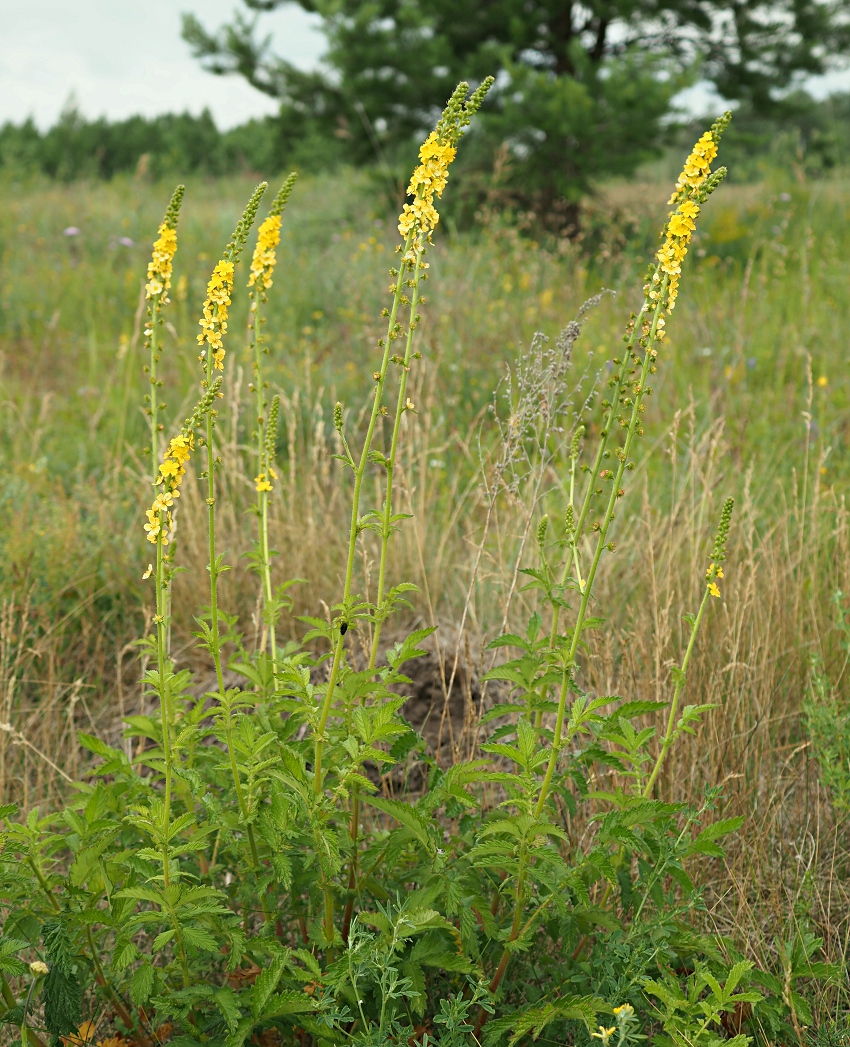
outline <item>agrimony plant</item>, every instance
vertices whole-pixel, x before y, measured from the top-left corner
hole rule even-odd
[[[404,522],[396,490],[406,427],[416,420],[410,389],[438,204],[460,141],[487,93],[489,79],[476,92],[461,84],[423,145],[398,225],[401,238],[362,427],[337,403],[332,415],[352,499],[343,585],[329,616],[308,618],[303,644],[278,645],[276,630],[286,590],[275,586],[268,532],[279,400],[267,400],[263,324],[289,176],[260,229],[249,280],[254,378],[250,467],[258,528],[251,566],[260,572],[264,631],[254,651],[219,604],[218,580],[227,567],[216,540],[217,413],[224,391],[225,345],[235,270],[266,185],[258,187],[209,281],[201,322],[202,387],[196,407],[159,455],[146,533],[155,550],[156,614],[144,687],[157,697],[159,716],[128,716],[135,756],[83,734],[97,765],[60,813],[2,811],[4,936],[0,941],[3,1017],[30,1044],[61,1037],[140,1045],[274,1043],[334,1046],[518,1044],[541,1037],[621,1046],[658,1033],[672,1042],[712,1042],[716,1020],[740,1004],[759,1008],[759,994],[741,988],[749,965],[728,964],[729,944],[699,935],[690,920],[701,899],[692,867],[723,854],[720,842],[741,820],[715,817],[717,789],[689,804],[665,800],[665,766],[671,749],[696,730],[706,705],[681,705],[698,632],[721,583],[733,504],[724,505],[713,546],[695,584],[700,599],[667,702],[593,694],[586,683],[592,632],[605,628],[596,589],[638,443],[696,219],[725,172],[711,170],[728,114],[700,138],[683,169],[639,311],[631,317],[595,425],[588,399],[563,453],[547,451],[546,467],[563,473],[536,528],[536,562],[521,575],[536,606],[524,630],[507,631],[491,644],[501,661],[486,675],[495,696],[477,726],[479,743],[470,759],[440,762],[404,717],[405,665],[423,654],[430,628],[387,636],[389,619],[413,597],[415,586],[391,579],[390,542]],[[204,450],[201,489],[207,505],[210,603],[199,619],[199,640],[212,665],[215,685],[208,689],[170,659],[167,643],[175,506],[197,451]],[[377,554],[377,587],[370,599],[356,569],[365,542]],[[160,259],[151,315],[153,333],[167,287]],[[161,405],[152,406],[152,449],[157,450]],[[374,475],[380,480],[377,506],[365,503]],[[661,737],[647,717],[663,716]],[[769,976],[758,983],[775,997]]]

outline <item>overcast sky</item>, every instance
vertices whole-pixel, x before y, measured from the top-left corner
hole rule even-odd
[[[219,26],[239,6],[236,0],[0,0],[0,122],[19,122],[31,114],[42,129],[53,123],[72,92],[85,116],[121,117],[136,113],[151,114],[188,109],[196,114],[208,105],[220,126],[227,127],[276,109],[275,102],[246,84],[240,77],[218,77],[203,71],[180,36],[180,14],[185,11],[194,12],[209,29]],[[294,4],[262,17],[262,29],[273,34],[276,51],[302,67],[314,66],[323,50],[323,38],[316,28],[316,19]]]
[[[72,93],[82,113],[90,118],[105,115],[113,119],[139,113],[150,114],[188,110],[196,114],[208,105],[220,127],[230,127],[252,117],[276,111],[276,102],[247,85],[240,77],[217,77],[204,72],[180,37],[180,13],[187,10],[196,14],[209,29],[219,26],[239,5],[237,0],[0,0],[0,122],[20,122],[31,114],[42,129],[52,125]],[[262,31],[272,33],[277,52],[304,69],[315,65],[324,48],[316,19],[293,3],[261,18]],[[850,76],[846,72],[815,80],[809,86],[819,97],[833,90],[850,90]],[[702,114],[711,96],[701,88],[688,92],[688,107]]]

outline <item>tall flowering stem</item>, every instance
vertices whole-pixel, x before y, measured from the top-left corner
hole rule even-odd
[[[172,673],[168,659],[167,646],[168,611],[171,576],[165,553],[173,531],[173,505],[180,495],[180,490],[195,443],[195,433],[208,415],[219,392],[221,381],[218,377],[201,397],[192,414],[184,423],[180,431],[171,441],[158,469],[155,485],[158,490],[151,506],[146,512],[147,522],[144,526],[148,542],[156,546],[155,587],[156,612],[154,620],[156,628],[155,640],[157,667],[154,679],[159,700],[164,761],[164,823],[166,830],[170,821],[173,769],[171,730],[173,721],[171,685]],[[168,887],[170,880],[170,856],[165,843],[162,856],[164,885]]]
[[[419,163],[406,190],[413,200],[405,204],[398,223],[399,234],[406,237],[413,232],[413,242],[402,258],[402,273],[406,270],[405,289],[401,302],[409,311],[404,353],[389,359],[401,369],[389,455],[385,457],[386,480],[385,495],[379,530],[381,545],[376,606],[377,619],[370,654],[370,668],[374,668],[378,654],[381,631],[388,610],[385,606],[387,553],[389,541],[394,529],[392,503],[393,487],[402,420],[405,413],[416,409],[407,395],[407,384],[412,360],[420,355],[414,352],[414,334],[421,320],[419,309],[424,302],[420,292],[420,282],[427,279],[425,254],[439,219],[434,200],[441,197],[448,180],[449,167],[456,155],[458,142],[481,105],[494,80],[488,77],[468,98],[453,95],[439,122],[420,148]]]
[[[716,157],[720,138],[731,117],[728,111],[699,139],[685,163],[667,205],[676,205],[676,210],[670,213],[664,232],[664,243],[657,253],[639,313],[631,315],[624,338],[625,349],[623,358],[614,360],[617,369],[608,383],[611,391],[602,403],[605,413],[597,449],[573,532],[573,548],[577,547],[587,525],[591,506],[599,480],[609,479],[602,462],[610,451],[611,439],[625,426],[621,408],[632,404],[628,393],[630,365],[634,363],[635,343],[642,343],[653,323],[657,342],[663,342],[666,329],[665,311],[671,313],[677,299],[682,266],[701,206],[725,175],[725,168],[711,174],[711,164]],[[550,643],[554,645],[559,623],[559,607],[554,611]],[[576,555],[574,564],[580,586],[584,585]],[[566,581],[571,567],[567,563],[562,581]]]
[[[626,334],[626,355],[615,363],[619,370],[611,379],[613,394],[611,402],[603,401],[605,414],[600,447],[570,544],[575,545],[583,531],[598,481],[609,483],[610,491],[602,518],[593,522],[590,530],[597,535],[593,556],[585,578],[575,579],[581,599],[571,633],[560,642],[557,631],[557,606],[551,639],[553,667],[560,675],[555,726],[550,752],[533,813],[538,820],[543,816],[559,756],[580,726],[567,713],[567,700],[570,692],[578,651],[599,564],[604,550],[614,551],[608,534],[623,487],[625,472],[636,467],[630,457],[636,438],[643,436],[642,417],[645,410],[644,398],[651,392],[648,382],[656,372],[657,348],[665,339],[666,317],[675,307],[681,271],[700,207],[725,177],[725,167],[711,174],[711,163],[717,155],[717,145],[731,117],[728,111],[702,136],[687,159],[668,204],[675,206],[664,228],[664,239],[644,290],[644,301],[638,316],[631,316]],[[524,902],[524,866],[521,854],[517,878],[514,917],[505,950],[489,987],[495,993],[509,963],[512,944],[521,933]],[[609,449],[615,432],[625,434],[615,451],[616,469],[602,469],[603,452]],[[486,1012],[480,1012],[478,1032],[486,1020]],[[564,571],[567,579],[573,561],[568,561]]]
[[[664,242],[656,257],[656,264],[644,289],[644,305],[628,336],[629,353],[620,366],[621,374],[617,380],[617,403],[610,406],[608,431],[618,428],[625,431],[623,442],[615,452],[618,467],[614,470],[600,470],[597,477],[610,484],[610,493],[602,520],[593,523],[592,529],[598,536],[587,578],[582,586],[579,608],[562,666],[563,677],[551,755],[538,799],[536,813],[541,814],[563,742],[566,699],[596,574],[603,551],[609,547],[608,532],[615,515],[616,502],[623,494],[622,482],[627,468],[635,468],[630,456],[636,437],[643,436],[642,418],[651,375],[656,372],[657,345],[663,344],[666,332],[666,318],[675,306],[682,266],[701,206],[726,176],[726,169],[722,167],[712,174],[711,167],[721,137],[732,116],[727,112],[701,137],[688,158],[669,203],[677,208],[670,213],[664,233]],[[633,348],[636,336],[638,351]]]
[[[228,318],[235,269],[268,183],[262,182],[253,193],[220,260],[215,267],[208,283],[198,339],[201,350],[199,358],[204,372],[202,387],[208,392],[216,381],[216,372],[223,372],[226,352],[223,339],[227,332]],[[203,644],[213,656],[219,701],[224,707],[226,700],[222,666],[220,619],[218,600],[218,579],[227,568],[216,548],[215,517],[215,470],[220,461],[215,454],[214,445],[215,411],[213,407],[207,412],[205,429],[209,564],[210,586],[210,603],[209,620],[203,633]],[[248,811],[236,762],[232,736],[233,718],[228,714],[225,719],[225,728],[235,792],[243,821],[248,817]],[[258,866],[258,855],[252,826],[248,823],[247,831],[254,868]],[[217,390],[217,397],[224,395]]]
[[[335,425],[342,439],[345,452],[343,459],[353,471],[354,479],[348,553],[340,617],[330,673],[319,714],[314,746],[314,787],[317,798],[324,789],[323,760],[327,724],[339,675],[352,595],[351,591],[358,536],[364,527],[359,515],[361,489],[367,466],[373,454],[372,444],[378,417],[388,412],[382,401],[389,364],[393,362],[403,367],[397,403],[391,459],[380,454],[379,459],[387,470],[388,486],[379,532],[382,540],[381,577],[378,605],[378,621],[381,616],[385,582],[386,544],[392,529],[391,490],[401,416],[408,408],[404,390],[412,352],[412,333],[417,323],[418,284],[425,267],[422,256],[439,217],[434,200],[440,197],[447,182],[448,168],[454,158],[458,142],[494,81],[488,77],[472,95],[466,82],[460,83],[453,93],[436,127],[420,148],[420,163],[414,171],[408,190],[414,200],[404,205],[398,228],[405,241],[396,250],[401,256],[399,267],[391,269],[391,305],[382,312],[388,321],[386,337],[379,340],[378,348],[382,350],[381,368],[373,373],[375,388],[371,412],[359,460],[355,460],[344,438],[341,407],[335,413]],[[324,933],[328,945],[334,940],[334,907],[333,886],[324,884]],[[356,841],[358,804],[355,796],[352,817],[351,835]],[[404,355],[392,354],[393,344],[402,337],[406,338]],[[398,318],[400,307],[410,307],[407,331]],[[370,662],[374,666],[377,639],[373,644]]]
[[[272,677],[276,684],[278,673],[278,653],[276,639],[276,624],[279,611],[278,603],[275,599],[271,578],[271,551],[269,545],[268,518],[269,512],[269,495],[273,489],[273,482],[278,479],[274,466],[279,418],[280,398],[275,394],[271,404],[268,421],[264,431],[264,440],[260,455],[260,471],[255,480],[258,497],[258,551],[262,582],[264,631],[261,643],[262,649],[270,648],[272,663]]]
[[[148,303],[145,330],[145,340],[149,355],[148,371],[150,382],[150,394],[146,397],[150,428],[150,455],[152,466],[152,479],[155,483],[159,461],[159,435],[162,427],[158,417],[161,407],[158,391],[162,384],[158,376],[158,364],[161,353],[160,329],[162,325],[161,312],[163,306],[169,303],[168,293],[171,285],[173,261],[177,248],[177,236],[176,227],[185,188],[182,184],[176,187],[158,231],[158,236],[153,246],[151,261],[148,265],[145,295]]]
[[[686,618],[691,623],[691,634],[681,666],[677,667],[674,672],[675,684],[666,730],[659,753],[643,792],[645,797],[649,797],[659,775],[668,752],[676,736],[676,721],[679,699],[685,683],[688,666],[705,610],[710,598],[720,598],[721,594],[717,582],[724,577],[722,564],[726,557],[726,547],[735,500],[728,498],[724,504],[714,541],[710,562],[705,574],[705,587],[697,614]]]
[[[276,441],[279,398],[274,399],[267,420],[263,366],[263,357],[270,352],[263,336],[264,317],[261,309],[268,302],[267,292],[272,286],[283,213],[298,176],[293,171],[285,180],[273,202],[269,214],[259,227],[256,245],[253,254],[248,285],[250,297],[249,327],[253,352],[253,381],[256,404],[255,446],[257,457],[257,474],[254,480],[257,494],[255,509],[258,521],[256,564],[262,578],[263,626],[260,648],[271,652],[273,678],[277,680],[278,660],[275,629],[278,611],[275,604],[271,582],[271,555],[268,539],[268,520],[269,498],[277,475],[274,469],[274,453]]]

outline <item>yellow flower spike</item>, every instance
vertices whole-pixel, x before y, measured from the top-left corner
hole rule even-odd
[[[719,139],[729,119],[728,113],[701,136],[688,157],[668,203],[679,205],[669,217],[665,233],[665,242],[657,253],[658,271],[652,283],[659,284],[664,273],[667,277],[666,300],[664,304],[668,312],[672,311],[676,302],[683,261],[687,253],[692,235],[696,228],[695,219],[700,211],[700,204],[716,185],[717,175],[712,175],[711,164],[717,155]],[[654,306],[661,297],[659,288],[650,288],[647,296]]]
[[[715,582],[711,581],[708,585],[708,590],[710,594],[714,597],[719,598],[721,594],[719,589]]]
[[[282,219],[280,214],[272,214],[263,221],[259,228],[257,242],[253,255],[250,272],[249,287],[256,285],[265,291],[273,285],[272,275],[276,262],[276,249],[280,241],[280,232]]]
[[[194,434],[190,431],[178,433],[171,441],[159,469],[157,485],[163,485],[163,489],[157,493],[151,506],[146,512],[148,521],[144,526],[147,540],[154,545],[162,535],[163,544],[169,543],[165,533],[171,529],[173,522],[171,511],[174,501],[180,494],[180,486],[186,473],[186,466],[194,446]]]
[[[231,294],[234,276],[234,262],[221,259],[214,269],[207,286],[207,295],[203,308],[203,315],[199,323],[202,332],[197,336],[198,345],[202,345],[206,342],[212,351],[215,370],[222,370],[225,352],[221,338],[227,331],[228,308],[231,304]],[[205,350],[199,358],[203,360],[205,356]]]
[[[455,157],[457,144],[472,115],[477,111],[494,80],[489,76],[474,93],[467,98],[468,84],[460,84],[451,98],[436,127],[428,136],[419,149],[419,164],[413,172],[406,193],[414,198],[412,203],[405,203],[398,223],[399,234],[406,239],[411,233],[415,234],[414,250],[421,251],[430,240],[431,234],[439,221],[439,215],[433,201],[441,197],[448,180],[448,169]]]
[[[147,300],[162,294],[162,304],[168,303],[167,293],[170,288],[174,255],[177,249],[177,238],[176,229],[163,222],[158,228],[158,237],[153,246],[152,258],[148,265],[147,273],[148,279],[145,289]]]

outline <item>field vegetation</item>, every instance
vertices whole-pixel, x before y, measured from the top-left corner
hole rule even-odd
[[[399,211],[394,185],[350,169],[299,179],[286,210],[261,327],[246,288],[253,237],[238,269],[226,338],[226,395],[218,410],[212,466],[200,442],[179,498],[169,605],[156,603],[154,551],[140,526],[152,503],[145,271],[171,187],[144,174],[64,185],[3,170],[0,357],[4,393],[0,426],[0,798],[18,807],[32,833],[13,832],[4,849],[7,1037],[48,1037],[21,1030],[22,1000],[43,975],[12,957],[45,959],[85,993],[75,1017],[97,1023],[97,1042],[718,1042],[741,1034],[762,1043],[846,1043],[850,802],[850,523],[846,500],[849,383],[846,375],[850,193],[841,174],[812,179],[801,164],[722,186],[703,208],[641,423],[642,437],[617,505],[593,600],[575,702],[616,695],[637,704],[630,722],[609,709],[586,723],[593,752],[578,717],[566,770],[557,771],[549,848],[538,841],[534,869],[562,848],[577,876],[541,871],[532,888],[504,833],[475,869],[487,869],[493,896],[470,928],[409,854],[475,835],[468,796],[450,773],[484,756],[485,734],[496,771],[473,784],[489,825],[509,796],[518,824],[533,782],[544,810],[546,766],[531,755],[535,747],[556,765],[551,665],[515,708],[508,656],[541,658],[537,635],[583,593],[581,572],[568,596],[551,580],[550,562],[571,554],[568,506],[605,434],[601,401],[625,368],[624,322],[640,305],[681,156],[605,185],[581,203],[580,235],[556,236],[528,212],[505,212],[494,194],[471,213],[460,183],[449,186],[435,245],[428,248],[428,295],[399,415],[400,455],[394,468],[393,512],[410,514],[385,543],[382,521],[358,534],[350,560],[351,448],[359,448],[369,421]],[[275,736],[285,756],[288,788],[309,784],[322,763],[325,725],[295,714],[298,686],[320,689],[337,672],[401,714],[409,740],[382,768],[374,754],[343,777],[344,732],[327,743],[337,810],[322,809],[329,831],[343,840],[359,797],[377,786],[362,862],[383,859],[379,843],[400,863],[381,887],[362,880],[376,917],[352,922],[358,836],[335,872],[296,858],[288,873],[272,861],[276,847],[307,847],[302,824],[261,830],[258,806],[281,786],[268,784],[252,730]],[[162,307],[159,456],[196,406],[198,316],[210,275],[257,180],[242,176],[187,179],[169,305]],[[220,830],[211,859],[201,843],[187,844],[186,883],[209,878],[228,907],[227,918],[201,905],[184,919],[196,937],[177,947],[181,924],[142,885],[167,883],[171,862],[153,814],[164,771],[160,751],[178,721],[196,730],[174,802]],[[134,803],[134,828],[165,856],[162,873],[68,859],[55,841],[71,832],[71,851],[100,846],[95,820]],[[266,406],[279,396],[275,478],[267,497],[273,600],[257,561],[256,345],[258,329],[269,353],[261,355]],[[160,960],[115,962],[123,912],[110,896],[113,882],[154,908]],[[209,617],[197,642],[199,608],[210,604],[208,481],[191,479],[214,467],[217,553],[234,568],[218,578],[219,621]],[[655,806],[618,825],[604,846],[617,856],[617,869],[592,866],[602,812],[630,810],[632,788]],[[550,896],[569,895],[587,918],[552,915],[519,934],[519,916]],[[239,770],[251,782],[245,808],[210,753],[225,752],[240,731]],[[47,893],[36,905],[11,874],[21,856],[46,879]],[[386,463],[363,468],[363,505],[383,506]],[[441,833],[399,810],[437,796]],[[375,417],[377,447],[392,447],[395,400]],[[191,671],[168,691],[152,636],[178,672]],[[727,541],[714,538],[727,498],[736,508]],[[165,693],[183,711],[157,735]],[[386,616],[388,583],[413,582]],[[669,701],[700,707],[677,729]],[[246,686],[266,718],[226,695]],[[447,965],[444,940],[459,927],[455,973]],[[394,675],[393,644],[418,656]],[[216,946],[226,938],[232,963],[207,947],[212,927]],[[404,891],[422,902],[404,926]],[[688,615],[706,604],[696,642]],[[601,750],[630,752],[633,763],[606,760]],[[102,924],[79,914],[113,906]],[[219,799],[193,802],[201,782]],[[65,1043],[95,1041],[95,1025]],[[576,546],[588,563],[593,532]],[[39,823],[70,801],[70,815]],[[302,999],[320,1001],[315,1013],[299,1010]]]

